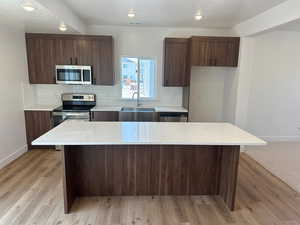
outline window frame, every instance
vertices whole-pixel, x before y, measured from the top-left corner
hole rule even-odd
[[[152,101],[157,100],[158,88],[158,76],[157,63],[157,59],[154,57],[149,57],[143,56],[141,57],[135,56],[121,55],[120,58],[119,63],[120,73],[119,78],[120,76],[120,97],[122,100],[131,101],[136,101],[136,99],[128,98],[122,96],[122,58],[136,58],[139,60],[137,61],[144,60],[153,60],[154,62],[154,73],[153,90],[154,88],[153,93],[154,93],[153,97],[140,97],[140,100],[145,101]]]

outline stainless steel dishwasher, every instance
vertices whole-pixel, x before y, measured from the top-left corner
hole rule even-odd
[[[159,121],[162,122],[188,122],[188,113],[186,112],[160,112],[159,115]]]

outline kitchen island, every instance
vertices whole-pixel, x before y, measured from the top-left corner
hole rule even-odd
[[[219,195],[230,209],[234,211],[235,196],[240,146],[245,145],[266,145],[264,141],[228,123],[169,123],[147,122],[96,122],[74,121],[69,120],[33,141],[32,145],[63,145],[63,178],[65,213],[69,213],[76,197],[85,196],[141,195]]]

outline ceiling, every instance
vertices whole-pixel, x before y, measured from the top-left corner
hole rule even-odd
[[[20,27],[24,27],[26,31],[33,32],[59,32],[58,27],[61,21],[57,17],[44,7],[41,5],[35,2],[34,3],[36,10],[32,12],[28,12],[24,10],[21,6],[22,0],[0,0],[0,13],[1,23],[12,24]],[[74,32],[71,27],[69,32],[72,33]]]
[[[280,26],[276,27],[276,30],[287,31],[295,31],[300,32],[300,20],[298,19],[299,20],[295,20],[291,22],[284,24]]]
[[[0,0],[0,23],[13,23],[18,25],[24,27],[27,32],[40,32],[59,33],[58,27],[63,18],[70,19],[71,24],[64,20],[69,25],[67,33],[72,33],[83,32],[71,22],[77,19],[84,25],[128,25],[168,27],[184,27],[207,28],[230,28],[267,10],[289,0],[28,0],[33,2],[36,10],[32,12],[25,12],[21,6],[22,0]],[[300,31],[300,22],[296,21],[279,27],[282,30],[295,30]],[[199,9],[202,13],[203,19],[199,21],[194,21],[194,15]],[[132,7],[136,12],[136,17],[132,19],[128,18],[127,13]]]
[[[287,0],[63,0],[87,25],[127,25],[132,22],[135,23],[141,23],[142,26],[159,26],[182,27],[196,27],[229,28],[245,20],[253,17],[260,13]],[[136,11],[136,17],[133,19],[129,19],[126,14],[131,7]],[[200,21],[195,21],[194,16],[197,10],[201,10],[204,18]]]

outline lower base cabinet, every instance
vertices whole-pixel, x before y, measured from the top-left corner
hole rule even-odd
[[[52,113],[51,111],[25,111],[25,115],[26,133],[27,139],[28,149],[47,148],[55,148],[52,146],[32,146],[31,144],[35,139],[39,137],[53,128],[53,124]]]
[[[91,112],[91,121],[119,121],[119,112],[115,111],[93,111],[95,112]]]

